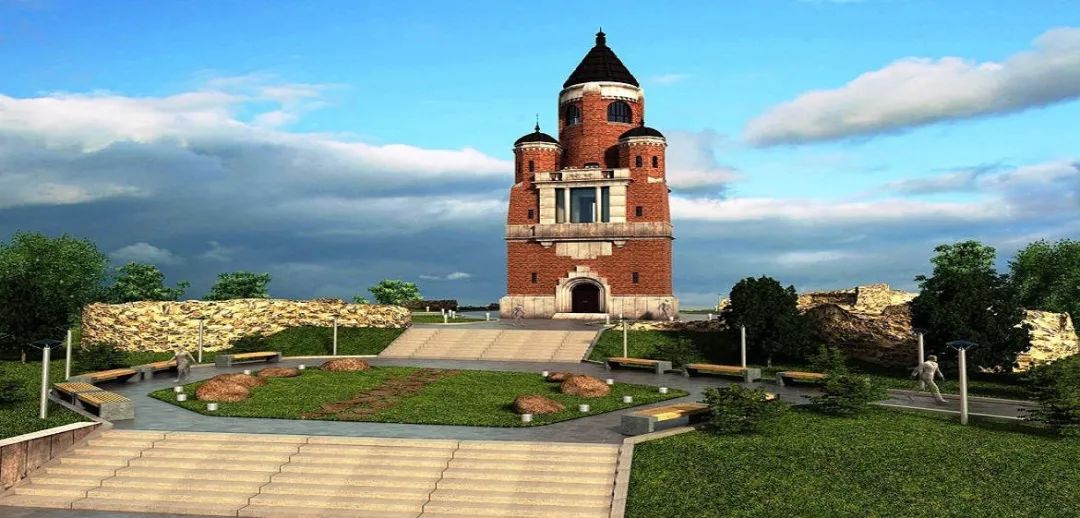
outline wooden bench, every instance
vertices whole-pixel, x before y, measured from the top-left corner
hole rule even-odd
[[[66,399],[70,399],[71,403],[75,404],[77,400],[77,396],[81,393],[94,392],[102,391],[103,390],[91,384],[83,382],[64,382],[54,384],[54,390],[65,397]]]
[[[109,381],[118,381],[131,383],[141,381],[142,377],[141,372],[130,368],[119,368],[109,370],[82,374],[77,376],[72,376],[68,381],[83,382],[94,384]]]
[[[654,432],[657,422],[670,421],[686,417],[691,424],[707,418],[710,413],[709,407],[704,403],[677,403],[663,406],[644,409],[622,415],[621,427],[623,435],[637,435]]]
[[[215,365],[218,367],[230,367],[235,364],[265,362],[269,363],[274,362],[279,362],[282,356],[281,352],[269,351],[261,352],[239,353],[233,354],[218,354],[215,359]]]
[[[86,392],[78,394],[77,399],[82,403],[84,407],[92,407],[97,409],[98,416],[108,421],[134,419],[134,405],[131,400],[121,395],[106,391],[95,391],[93,392]]]
[[[143,379],[151,379],[155,373],[168,371],[177,369],[177,360],[164,360],[161,361],[135,366],[134,369],[138,370],[142,373]]]
[[[666,371],[672,369],[672,362],[661,360],[621,357],[608,357],[605,362],[606,369],[610,370],[616,367],[643,367],[653,369],[658,374],[662,374]]]
[[[776,381],[778,385],[783,386],[785,385],[785,380],[819,383],[823,381],[826,376],[825,373],[798,371],[782,371],[776,373]]]
[[[699,374],[712,374],[742,377],[746,383],[761,379],[761,370],[758,368],[746,368],[739,366],[695,363],[685,365],[683,370],[684,374],[688,377]]]

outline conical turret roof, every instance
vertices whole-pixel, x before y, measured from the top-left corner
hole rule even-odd
[[[564,83],[564,88],[573,85],[598,81],[626,83],[635,86],[639,86],[638,82],[622,62],[606,44],[606,38],[604,33],[601,31],[596,34],[596,44],[586,55]]]

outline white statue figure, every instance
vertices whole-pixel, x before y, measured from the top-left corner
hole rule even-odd
[[[927,390],[927,386],[939,403],[946,403],[945,399],[942,397],[939,389],[935,382],[935,377],[940,377],[944,382],[944,377],[938,365],[936,355],[928,355],[926,360],[914,369],[912,375],[918,378],[918,390],[923,391]]]
[[[190,372],[191,365],[195,363],[194,357],[183,346],[177,345],[174,349],[174,359],[177,364],[177,377],[176,382],[179,383],[187,378]]]
[[[520,325],[520,321],[524,318],[525,313],[523,308],[521,305],[517,305],[513,308],[511,316],[514,322],[513,325],[518,326]]]
[[[668,299],[665,299],[660,302],[659,309],[661,314],[662,320],[667,320],[671,317],[672,305]]]

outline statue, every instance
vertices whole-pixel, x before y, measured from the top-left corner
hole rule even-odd
[[[946,401],[942,396],[935,382],[935,377],[940,377],[944,382],[944,377],[938,365],[936,355],[929,355],[924,362],[913,369],[912,377],[918,377],[918,390],[923,391],[927,390],[927,385],[938,403],[945,403]],[[908,396],[909,400],[913,400],[912,396]]]
[[[514,322],[513,325],[516,326],[521,326],[520,321],[524,318],[525,314],[523,307],[520,305],[516,305],[512,311],[511,316]]]
[[[191,365],[195,363],[195,359],[183,346],[177,345],[174,349],[174,359],[177,364],[177,377],[175,381],[176,383],[180,383],[189,376]]]
[[[674,315],[671,315],[672,309],[672,305],[669,299],[663,299],[659,305],[659,309],[661,314],[662,320],[666,320],[670,319]]]

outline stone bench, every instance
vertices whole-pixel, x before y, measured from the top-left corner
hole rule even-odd
[[[92,392],[84,392],[77,395],[78,401],[82,403],[84,407],[91,407],[96,409],[99,417],[108,421],[127,420],[135,418],[134,404],[131,400],[121,395],[106,391],[96,391]]]
[[[606,369],[610,370],[616,367],[625,367],[646,368],[653,369],[658,374],[662,374],[666,371],[672,369],[672,362],[668,361],[648,359],[623,357],[608,357],[605,362]]]
[[[77,396],[82,393],[103,391],[101,389],[91,384],[84,382],[65,382],[53,384],[54,391],[62,395],[67,399],[70,399],[71,403],[75,404],[77,400]]]
[[[621,415],[621,432],[625,435],[637,435],[654,432],[657,423],[686,417],[691,424],[707,418],[710,414],[709,406],[704,403],[678,403],[663,406],[644,409]]]
[[[694,363],[685,365],[683,372],[688,377],[700,374],[712,374],[742,377],[746,383],[761,379],[761,370],[758,368],[745,368],[740,366]]]
[[[76,376],[72,376],[68,381],[83,382],[94,384],[110,381],[118,381],[131,383],[141,381],[142,377],[142,372],[129,368],[119,368],[110,370],[81,374]]]
[[[143,379],[151,379],[155,373],[168,371],[177,369],[177,360],[164,360],[161,361],[135,366],[134,369],[140,371],[142,374]]]
[[[783,386],[785,385],[785,381],[796,381],[818,383],[822,382],[827,377],[825,373],[798,371],[782,371],[776,373],[776,381],[778,385]]]
[[[232,354],[218,354],[215,359],[215,366],[227,368],[235,364],[253,363],[262,362],[271,363],[280,361],[282,356],[281,352],[269,351],[263,351],[261,352],[240,353]]]

